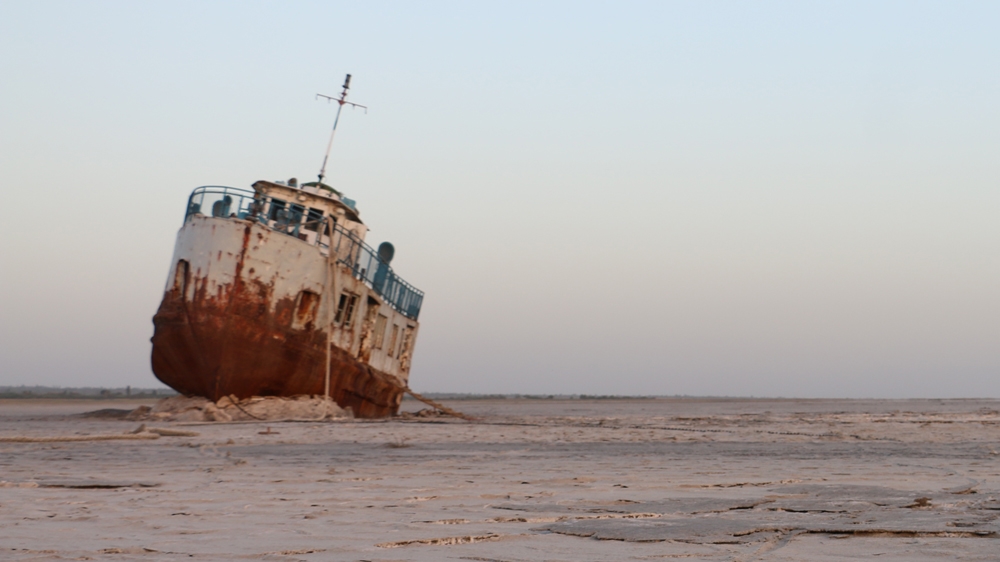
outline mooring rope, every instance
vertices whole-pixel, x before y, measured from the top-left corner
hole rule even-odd
[[[407,386],[404,391],[416,399],[430,406],[447,415],[470,421],[476,420],[477,419],[457,411],[435,401],[425,397],[413,391]]]

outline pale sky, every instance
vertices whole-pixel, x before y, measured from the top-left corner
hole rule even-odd
[[[315,93],[337,94],[345,73],[353,74],[351,98],[371,110],[344,112],[328,171],[332,184],[357,201],[373,246],[386,239],[396,244],[396,272],[426,293],[411,375],[414,390],[446,392],[832,397],[1000,397],[1000,4],[993,2],[255,2],[55,2],[6,0],[0,4],[0,187],[6,209],[0,227],[0,385],[157,386],[149,367],[150,335],[189,191],[203,184],[247,187],[257,179],[315,178],[336,107],[314,99]]]

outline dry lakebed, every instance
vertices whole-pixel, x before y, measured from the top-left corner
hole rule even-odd
[[[206,423],[126,420],[113,412],[154,403],[122,400],[1,400],[0,412],[0,560],[30,561],[70,560],[561,561],[636,560],[786,561],[899,560],[1000,560],[1000,400],[832,400],[659,398],[655,399],[505,399],[444,401],[475,420],[411,415],[385,420]],[[418,412],[424,404],[407,400],[403,411]]]

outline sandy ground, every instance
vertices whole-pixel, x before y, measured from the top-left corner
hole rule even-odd
[[[656,400],[534,400],[448,401],[449,406],[481,418],[475,422],[436,418],[406,420],[212,424],[146,423],[152,427],[195,432],[199,435],[100,441],[10,442],[12,438],[86,437],[127,434],[140,423],[78,416],[85,411],[139,406],[138,402],[0,400],[0,560],[470,560],[479,561],[716,560],[835,561],[874,558],[881,560],[1000,560],[1000,400],[915,400],[909,401],[660,399]],[[418,410],[422,404],[407,402],[404,409]]]

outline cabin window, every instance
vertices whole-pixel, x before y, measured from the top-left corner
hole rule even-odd
[[[324,215],[322,211],[314,208],[308,208],[307,213],[307,221],[303,228],[317,233]]]
[[[377,349],[382,349],[383,345],[386,326],[388,318],[384,315],[379,314],[376,321],[374,329],[374,347]]]
[[[354,315],[358,299],[358,295],[345,292],[341,294],[338,304],[338,307],[333,324],[342,325],[346,328],[350,326]]]
[[[189,262],[183,259],[178,261],[176,267],[171,290],[179,293],[183,295],[186,293],[187,283],[189,272]]]
[[[346,309],[346,304],[349,296],[345,293],[340,295],[337,311],[334,319],[334,323],[338,324],[342,321],[344,312]]]
[[[302,329],[311,328],[316,318],[320,300],[320,296],[314,292],[308,291],[301,291],[297,297],[294,313],[292,319],[292,329]]]
[[[393,356],[399,329],[399,326],[394,324],[392,328],[389,342],[388,347],[388,352],[389,358]]]

